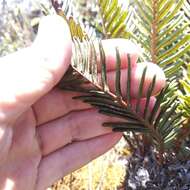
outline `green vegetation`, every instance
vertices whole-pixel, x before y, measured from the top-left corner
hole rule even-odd
[[[140,1],[134,1],[135,6],[131,9],[133,13],[137,10],[134,17],[130,14],[121,8],[122,7],[117,0],[113,1],[99,0],[100,14],[101,22],[97,24],[98,31],[102,33],[103,38],[110,38],[114,37],[130,38],[141,44],[147,59],[162,67],[165,72],[168,79],[168,85],[157,97],[153,110],[150,113],[147,108],[150,103],[150,96],[154,89],[156,78],[153,76],[146,98],[146,106],[142,115],[139,114],[139,106],[147,68],[145,67],[141,80],[138,91],[139,92],[136,107],[132,108],[130,96],[131,88],[131,66],[130,55],[128,55],[128,77],[126,87],[126,97],[124,97],[121,91],[121,62],[119,50],[116,49],[116,55],[117,59],[116,68],[115,92],[111,91],[107,82],[105,53],[101,41],[97,50],[92,40],[83,32],[82,28],[71,19],[67,19],[70,26],[74,47],[72,65],[60,83],[60,87],[64,89],[85,92],[85,96],[76,97],[98,108],[101,113],[124,119],[126,122],[108,123],[104,123],[104,127],[112,127],[114,131],[121,131],[126,132],[131,131],[136,137],[136,133],[143,133],[143,140],[150,143],[149,146],[153,146],[158,154],[158,161],[163,164],[171,152],[178,154],[181,150],[176,150],[176,142],[178,142],[178,135],[183,128],[184,119],[181,112],[178,111],[179,103],[179,97],[175,92],[176,88],[179,87],[179,80],[184,78],[180,73],[180,69],[185,65],[183,58],[188,52],[190,48],[188,41],[189,39],[189,25],[186,21],[185,13],[183,10],[185,0],[177,1],[146,1],[142,7]],[[97,64],[96,55],[100,51],[101,73],[101,83],[97,75]],[[128,20],[132,19],[135,26],[133,33],[125,27],[128,14],[129,16]],[[93,83],[93,87],[87,88],[82,85],[87,81]],[[63,15],[60,7],[54,5],[58,14]],[[129,142],[131,140],[126,136]]]

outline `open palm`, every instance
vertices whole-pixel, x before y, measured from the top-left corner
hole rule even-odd
[[[69,29],[60,16],[52,16],[44,19],[41,23],[39,31],[39,35],[32,46],[14,54],[0,59],[0,86],[1,90],[0,97],[0,189],[31,190],[35,189],[40,190],[45,189],[58,179],[79,168],[111,148],[114,144],[118,142],[122,135],[121,133],[113,133],[111,129],[103,128],[100,124],[115,119],[107,116],[99,115],[94,108],[77,100],[71,98],[80,94],[72,92],[67,92],[59,90],[55,86],[64,74],[70,64],[71,52],[71,41]],[[132,58],[132,82],[135,89],[131,93],[135,105],[136,90],[141,76],[146,63],[137,65],[138,50],[132,43],[125,40],[118,39],[116,40],[108,40],[103,42],[107,58],[109,86],[114,86],[113,73],[115,66],[114,52],[117,45],[120,49],[122,61],[122,69],[126,70],[127,53],[130,53]],[[165,78],[163,72],[155,65],[148,63],[148,72],[144,92],[145,94],[155,72],[157,76],[157,81],[154,93],[155,94],[165,85]],[[154,97],[152,97],[150,108],[154,103]],[[141,104],[142,109],[145,102],[143,98]]]

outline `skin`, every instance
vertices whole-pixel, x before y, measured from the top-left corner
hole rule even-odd
[[[49,16],[41,20],[39,33],[34,43],[29,47],[0,59],[0,87],[1,91],[0,96],[0,190],[26,190],[41,190],[45,189],[60,178],[81,167],[107,151],[119,141],[122,135],[121,133],[113,133],[110,129],[100,126],[104,122],[116,120],[110,117],[98,114],[97,110],[77,100],[73,100],[72,97],[80,94],[72,92],[61,91],[55,87],[58,82],[67,70],[71,60],[71,39],[69,30],[67,25],[61,17],[57,16]],[[127,57],[127,53],[130,53],[132,60],[132,85],[134,87],[130,94],[134,105],[137,94],[137,88],[139,84],[139,79],[142,74],[143,68],[148,64],[148,73],[145,80],[144,96],[152,78],[156,73],[157,79],[156,86],[153,95],[159,92],[161,88],[165,85],[165,77],[160,68],[151,63],[136,64],[138,56],[140,50],[135,45],[128,41],[120,39],[103,41],[107,60],[108,79],[110,88],[114,90],[115,48],[118,47],[121,53],[122,67],[122,84],[126,84]],[[143,110],[145,102],[142,96],[141,106],[141,110]],[[154,96],[151,100],[150,110],[154,102]],[[123,93],[125,86],[123,85]]]

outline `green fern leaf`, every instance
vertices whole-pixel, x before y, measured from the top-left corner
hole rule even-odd
[[[136,27],[134,31],[136,35],[140,37],[134,39],[137,43],[141,44],[145,51],[146,57],[147,59],[147,55],[151,61],[157,64],[163,68],[167,77],[169,78],[173,76],[179,76],[179,70],[181,67],[181,58],[190,50],[188,29],[189,23],[185,18],[183,9],[187,10],[187,4],[186,0],[181,0],[175,1],[171,0],[165,1],[166,0],[156,1],[157,0],[146,1],[146,3],[142,3],[141,0],[135,0],[134,15],[135,16],[134,23]],[[177,67],[179,69],[174,69]]]
[[[183,112],[184,116],[188,119],[190,118],[190,73],[189,75],[190,71],[190,64],[188,65],[187,66],[187,70],[184,71],[185,75],[184,80],[182,80],[180,81],[183,88],[183,93],[182,91],[178,91],[179,93],[179,95],[181,103],[179,107],[179,109]]]
[[[149,137],[153,145],[156,146],[160,153],[160,159],[162,160],[163,153],[169,149],[174,148],[171,142],[175,139],[179,132],[179,125],[181,125],[181,114],[176,112],[178,105],[177,101],[172,102],[171,98],[173,91],[169,89],[172,84],[167,86],[156,98],[157,100],[151,112],[148,108],[149,103],[150,105],[150,98],[155,86],[156,81],[156,77],[154,76],[150,84],[146,97],[146,107],[140,115],[140,103],[147,68],[144,68],[143,74],[142,74],[138,91],[137,104],[132,108],[130,95],[131,89],[131,75],[132,71],[130,54],[128,56],[128,60],[126,88],[126,96],[123,95],[121,91],[121,60],[118,48],[116,48],[116,58],[115,91],[110,90],[107,79],[106,64],[106,56],[101,41],[97,42],[91,41],[87,35],[77,23],[71,18],[66,20],[70,27],[73,43],[73,48],[72,63],[66,74],[60,82],[59,87],[66,90],[76,91],[85,93],[84,95],[74,98],[83,100],[85,102],[90,104],[98,109],[100,113],[108,115],[113,117],[118,118],[118,122],[109,122],[104,124],[105,127],[112,127],[113,131],[123,131],[121,132],[131,131],[134,133],[150,133]],[[105,3],[105,1],[100,1],[104,4],[100,5],[106,10],[109,9],[115,17],[121,9],[115,12],[112,9],[113,4]],[[98,51],[99,52],[100,58],[100,68],[101,66],[100,74],[100,80],[98,76],[98,69],[96,57]],[[147,9],[151,8],[149,1],[147,1]],[[111,22],[110,24],[105,25],[109,27],[114,26]],[[103,16],[104,18],[108,17],[108,13]],[[118,2],[114,1],[114,6]],[[94,46],[96,42],[98,45]]]
[[[141,133],[150,133],[152,137],[152,143],[156,146],[160,147],[164,152],[165,143],[168,143],[169,139],[173,139],[177,136],[177,131],[172,124],[176,122],[180,119],[180,115],[176,116],[175,111],[178,104],[171,104],[171,100],[170,102],[169,99],[170,94],[168,92],[168,97],[164,96],[168,88],[162,90],[162,91],[158,96],[152,112],[148,111],[148,106],[150,103],[150,97],[154,89],[156,81],[156,77],[153,78],[152,82],[149,87],[147,95],[146,104],[147,105],[141,117],[139,107],[146,74],[146,67],[144,70],[140,82],[138,93],[137,103],[135,107],[136,108],[132,108],[130,96],[131,88],[131,65],[130,54],[128,57],[128,76],[126,84],[126,89],[127,95],[125,98],[122,94],[121,89],[121,70],[120,66],[121,66],[120,54],[118,49],[116,49],[116,55],[117,61],[116,65],[115,92],[111,92],[107,81],[106,64],[106,59],[103,47],[100,41],[98,49],[100,51],[101,75],[101,81],[97,80],[93,82],[92,78],[92,73],[90,73],[88,69],[84,69],[91,63],[91,59],[87,59],[88,55],[88,52],[96,52],[91,50],[92,45],[84,46],[85,43],[93,44],[90,40],[85,39],[80,43],[75,44],[76,39],[75,38],[74,43],[76,50],[73,55],[72,62],[73,69],[75,70],[89,82],[94,84],[92,89],[86,89],[86,94],[75,98],[76,99],[80,99],[87,103],[88,103],[97,108],[98,108],[99,112],[122,120],[123,121],[105,123],[104,126],[108,127],[112,127],[113,131],[120,131],[124,132],[129,131]],[[78,87],[73,86],[74,90],[79,89],[80,93],[84,83],[76,83]],[[67,89],[67,85],[72,86],[68,83],[64,83],[64,80],[61,81],[63,89]],[[166,103],[162,106],[160,111],[160,106],[165,99],[167,99]],[[165,119],[163,120],[157,120],[158,116]],[[167,114],[163,111],[167,109]],[[86,60],[90,61],[87,65]],[[82,46],[79,49],[78,45]],[[84,50],[84,47],[89,47]],[[78,56],[80,54],[83,56]]]
[[[126,29],[126,22],[128,15],[129,15],[127,10],[123,9],[122,5],[119,4],[118,0],[98,0],[98,2],[100,10],[101,22],[96,24],[97,29],[103,34],[105,38],[112,38],[125,36],[126,38],[128,35],[128,33]]]

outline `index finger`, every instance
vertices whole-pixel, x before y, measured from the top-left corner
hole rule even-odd
[[[131,67],[132,67],[136,66],[138,58],[139,57],[141,53],[141,49],[140,47],[129,40],[123,39],[108,39],[102,41],[102,45],[105,53],[106,59],[106,68],[108,71],[112,71],[115,70],[116,66],[116,47],[117,49],[118,47],[121,58],[121,69],[127,68],[128,66],[128,55],[130,55]],[[98,70],[100,70],[100,57],[98,53]]]
[[[90,106],[78,100],[73,100],[72,97],[74,96],[78,96],[81,94],[79,93],[67,92],[56,89],[55,89],[49,93],[36,102],[33,107],[35,110],[35,114],[36,112],[38,120],[37,122],[38,124],[42,124],[62,116],[67,114],[72,111],[75,110],[75,111],[80,110],[88,109]],[[127,59],[127,55],[130,54],[131,62],[131,64],[134,68],[136,64],[137,66],[137,60],[140,53],[140,48],[133,43],[128,40],[122,39],[111,39],[107,40],[103,40],[102,43],[105,52],[106,60],[106,65],[108,73],[110,73],[115,70],[116,60],[116,47],[118,47],[120,52],[121,58],[121,68],[126,69],[128,64]],[[100,71],[100,62],[98,59],[98,65]]]

